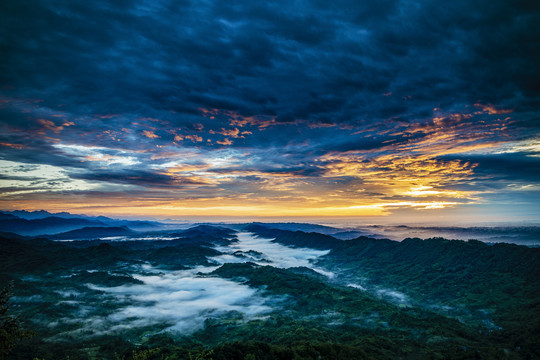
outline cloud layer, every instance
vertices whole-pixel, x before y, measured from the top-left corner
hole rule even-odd
[[[145,283],[140,285],[121,286],[110,288],[104,288],[89,284],[90,289],[102,291],[114,296],[117,301],[126,302],[126,306],[108,316],[90,319],[86,327],[94,330],[93,335],[122,332],[123,330],[151,326],[160,326],[165,331],[170,331],[188,335],[203,328],[206,319],[222,317],[229,313],[234,312],[246,318],[251,318],[262,315],[273,310],[266,302],[272,302],[272,298],[265,299],[256,289],[225,279],[214,277],[206,277],[197,275],[195,270],[185,270],[152,275],[134,275],[135,278]]]
[[[206,275],[226,263],[242,263],[247,261],[284,268],[306,266],[328,276],[334,275],[312,265],[312,261],[330,252],[305,248],[291,248],[273,242],[269,239],[259,238],[250,233],[237,233],[238,242],[217,249],[226,254],[208,259],[219,266],[199,266],[189,270],[171,271],[157,271],[148,265],[143,265],[143,274],[133,274],[134,279],[141,280],[143,284],[127,285],[112,287],[103,287],[92,284],[86,284],[92,290],[102,291],[112,297],[113,301],[124,306],[107,316],[90,318],[78,331],[96,336],[106,334],[123,332],[123,330],[151,326],[160,326],[163,331],[170,331],[187,335],[203,328],[207,318],[221,318],[233,313],[233,317],[244,320],[262,316],[279,308],[281,299],[240,283],[218,277],[210,277]],[[72,320],[63,319],[68,322]]]
[[[540,52],[538,45],[540,6],[533,1],[436,2],[385,1],[374,4],[340,0],[329,5],[324,2],[193,2],[128,0],[116,2],[95,1],[90,3],[34,1],[32,7],[21,3],[0,5],[0,46],[4,55],[0,61],[0,156],[3,176],[0,180],[2,207],[40,208],[45,201],[51,210],[65,208],[128,214],[145,212],[156,215],[369,215],[386,214],[403,209],[433,209],[485,204],[503,209],[511,207],[529,215],[539,199],[539,158]],[[29,166],[42,174],[27,176]]]
[[[247,261],[262,265],[269,265],[280,268],[301,267],[307,267],[332,278],[333,274],[317,267],[312,264],[319,257],[328,254],[330,250],[319,250],[307,248],[294,248],[282,245],[272,241],[273,239],[262,238],[246,232],[236,233],[238,241],[227,246],[217,247],[216,249],[224,254],[209,259],[221,265],[227,263],[243,263]]]

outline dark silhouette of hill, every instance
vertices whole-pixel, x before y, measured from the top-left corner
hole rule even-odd
[[[61,240],[84,239],[93,239],[110,237],[123,236],[129,236],[137,233],[127,227],[123,226],[121,227],[86,227],[79,229],[69,231],[51,236],[47,236],[48,239],[55,240]]]
[[[205,235],[209,235],[215,237],[233,237],[236,231],[232,230],[232,229],[220,226],[215,226],[202,224],[195,226],[176,234],[177,235],[185,237],[193,237]]]
[[[270,229],[293,231],[300,231],[308,233],[315,232],[320,234],[329,235],[339,239],[346,240],[352,239],[365,234],[363,231],[355,230],[345,230],[329,226],[323,225],[304,223],[297,223],[293,222],[283,223],[268,223],[255,222],[244,225],[245,230],[252,226],[261,226]]]
[[[30,220],[18,218],[4,219],[0,219],[0,231],[7,232],[12,232],[20,235],[33,236],[47,234],[55,234],[85,227],[95,226],[105,226],[107,225],[99,221],[86,219],[75,218],[45,217],[47,218],[42,218]]]
[[[18,217],[14,215],[6,213],[0,212],[0,220],[4,220],[17,219]]]
[[[333,236],[312,232],[307,233],[302,231],[295,231],[283,230],[268,228],[265,226],[257,224],[252,224],[245,227],[245,230],[252,232],[259,236],[266,238],[276,238],[272,241],[285,245],[295,247],[304,247],[316,249],[325,249],[323,250],[331,249],[339,245],[342,241],[335,238]]]
[[[5,279],[19,273],[40,273],[44,271],[55,271],[61,269],[69,269],[74,267],[93,268],[97,266],[108,266],[122,260],[128,259],[128,254],[110,245],[105,243],[95,246],[91,246],[84,248],[74,248],[62,243],[41,238],[27,239],[23,239],[0,237],[0,278]]]
[[[112,218],[101,216],[94,217],[80,214],[72,214],[67,212],[51,213],[44,210],[34,211],[17,210],[13,211],[4,211],[0,212],[0,220],[14,220],[13,223],[5,223],[7,230],[24,235],[51,234],[68,231],[86,226],[103,226],[118,227],[125,226],[139,230],[154,230],[163,226],[161,223],[153,221],[112,219]],[[64,227],[59,230],[55,228],[54,220],[58,226],[71,225],[69,228]],[[28,233],[24,233],[26,225],[29,225]],[[17,220],[27,220],[32,222],[27,224],[23,221],[14,221]],[[0,232],[3,229],[0,223]],[[58,220],[46,219],[53,218]],[[63,221],[57,219],[65,219]],[[11,226],[12,230],[8,230]]]
[[[235,240],[235,235],[236,231],[226,227],[206,225],[203,224],[195,226],[183,231],[170,234],[172,236],[177,236],[180,242],[183,240],[193,244],[206,245],[226,245]]]
[[[49,217],[72,218],[86,218],[85,216],[79,215],[71,214],[67,212],[53,213],[43,210],[30,211],[24,210],[15,210],[13,211],[3,211],[4,214],[10,214],[16,217],[24,219],[29,220],[41,219]]]

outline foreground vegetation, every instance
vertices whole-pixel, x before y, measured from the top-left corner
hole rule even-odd
[[[344,241],[320,234],[269,229],[259,226],[248,229],[286,245],[327,249],[329,253],[319,259],[317,266],[335,274],[330,278],[308,267],[281,268],[247,260],[217,266],[212,259],[222,253],[215,247],[235,244],[235,233],[229,229],[204,226],[173,234],[174,240],[90,241],[60,243],[42,239],[23,238],[12,235],[0,237],[0,280],[3,286],[15,283],[9,312],[18,316],[18,323],[36,335],[20,339],[9,353],[10,359],[350,359],[539,359],[540,327],[540,249],[504,244],[491,246],[478,242],[408,239],[402,242],[364,238]],[[132,301],[107,290],[142,286],[141,276],[166,274],[215,264],[213,272],[192,274],[199,279],[227,279],[256,289],[268,311],[255,316],[232,310],[216,314],[209,312],[194,331],[169,331],[169,322],[133,327],[115,327],[98,322],[105,317],[112,318]],[[239,259],[246,254],[234,253]],[[152,306],[152,299],[145,306]]]

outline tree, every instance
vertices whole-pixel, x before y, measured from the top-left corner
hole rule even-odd
[[[22,329],[17,318],[10,314],[9,307],[9,302],[13,286],[12,281],[0,291],[0,359],[6,359],[8,354],[15,344],[17,340],[30,335],[30,334]]]

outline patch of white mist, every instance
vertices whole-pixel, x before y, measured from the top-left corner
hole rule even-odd
[[[333,277],[334,273],[322,269],[314,265],[314,261],[320,257],[328,254],[330,250],[320,250],[308,248],[295,248],[282,245],[272,241],[274,239],[262,238],[248,232],[240,232],[236,234],[238,241],[226,246],[218,246],[214,248],[224,254],[217,256],[208,259],[220,265],[227,263],[237,263],[252,262],[261,265],[269,265],[280,268],[303,267],[309,268],[328,277]],[[252,254],[249,253],[255,251],[262,255]]]
[[[395,290],[387,289],[377,289],[376,294],[380,297],[389,300],[389,301],[403,305],[408,305],[409,303],[409,297],[405,294],[401,292]]]
[[[206,319],[233,316],[238,322],[263,318],[282,305],[283,298],[266,294],[264,292],[232,280],[205,275],[215,270],[225,263],[241,263],[250,261],[262,265],[269,265],[281,268],[306,267],[330,277],[335,275],[318,267],[313,264],[319,257],[328,254],[329,250],[319,250],[307,248],[293,248],[276,243],[269,239],[257,237],[250,233],[237,233],[238,240],[225,246],[218,246],[214,248],[224,254],[209,258],[216,266],[198,266],[188,270],[166,271],[154,267],[147,263],[139,265],[134,269],[133,278],[140,280],[143,284],[129,284],[113,287],[106,287],[93,284],[85,284],[90,290],[103,292],[104,299],[112,306],[117,308],[106,315],[100,316],[81,316],[76,319],[63,319],[63,323],[72,325],[69,336],[93,337],[110,334],[121,334],[151,327],[155,331],[171,331],[187,335],[203,328]]]
[[[364,287],[358,284],[352,283],[347,284],[348,287],[350,287],[364,291],[368,290]]]
[[[89,289],[103,291],[129,304],[102,318],[93,318],[88,326],[94,327],[93,335],[119,332],[149,326],[157,326],[166,331],[172,331],[184,334],[189,334],[203,328],[205,320],[209,318],[217,318],[232,312],[239,314],[244,319],[256,318],[273,310],[271,302],[279,300],[266,297],[258,290],[242,284],[223,278],[198,275],[198,271],[210,272],[217,267],[202,267],[195,269],[143,275],[137,274],[133,276],[144,284],[118,286],[109,288],[88,284]]]

